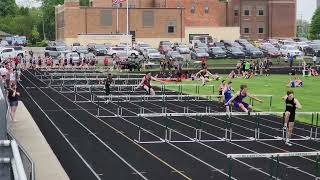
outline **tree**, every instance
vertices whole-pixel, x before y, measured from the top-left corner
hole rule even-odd
[[[312,18],[309,34],[311,39],[318,39],[320,36],[320,8],[317,8],[317,9],[314,14]]]
[[[64,3],[64,0],[42,0],[42,7],[41,7],[43,15],[43,18],[46,30],[46,37],[50,40],[55,40],[55,6],[59,5]]]
[[[89,6],[89,0],[80,0],[80,6]]]
[[[0,16],[15,15],[16,10],[17,8],[17,4],[16,6],[15,0],[0,0]]]
[[[36,43],[40,38],[40,34],[37,29],[36,26],[33,26],[33,28],[31,32],[31,36],[30,40],[32,44],[36,44]]]
[[[299,37],[303,37],[307,38],[309,30],[310,24],[308,21],[304,20],[300,20],[302,19],[298,20],[297,21],[297,36]]]

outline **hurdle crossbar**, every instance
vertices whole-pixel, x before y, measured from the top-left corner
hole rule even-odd
[[[250,112],[250,114],[243,112],[233,112],[229,113],[223,112],[217,112],[213,113],[152,113],[138,114],[138,116],[147,117],[157,117],[170,116],[174,117],[189,116],[228,116],[226,115],[235,116],[246,116],[251,115],[249,116],[262,115],[268,115],[281,114],[281,115],[285,112]],[[318,113],[319,112],[296,112],[296,114],[305,115],[310,115]]]
[[[201,98],[212,97],[223,97],[220,95],[156,95],[152,96],[148,95],[100,95],[102,96],[97,96],[97,98],[103,98],[101,99],[110,98],[122,98],[126,99],[137,98],[176,98],[193,97],[197,98],[197,97]]]
[[[297,152],[279,153],[258,153],[252,154],[227,154],[227,157],[230,158],[234,159],[247,158],[263,158],[280,157],[301,157],[312,156],[316,156],[320,155],[320,151],[314,151],[312,152]]]

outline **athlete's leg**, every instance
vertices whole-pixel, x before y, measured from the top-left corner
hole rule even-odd
[[[288,139],[291,139],[294,126],[294,122],[289,122],[288,127]]]
[[[151,87],[150,86],[149,92],[151,96],[154,96],[155,94],[155,92],[153,88]]]
[[[239,108],[243,111],[247,113],[248,113],[248,110],[243,103],[239,103]]]

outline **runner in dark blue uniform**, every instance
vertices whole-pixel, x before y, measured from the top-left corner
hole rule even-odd
[[[232,97],[233,88],[231,87],[232,83],[230,80],[225,86],[223,90],[224,99],[224,103],[229,103],[228,102]],[[229,104],[227,104],[226,107],[226,112],[230,112],[230,108]]]

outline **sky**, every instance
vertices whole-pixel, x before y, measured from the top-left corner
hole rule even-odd
[[[314,12],[315,12],[316,8],[316,0],[297,0],[297,19],[301,19],[306,20],[310,22],[311,22],[312,17]]]
[[[297,0],[297,19],[301,19],[306,20],[310,22],[314,12],[315,12],[316,8],[316,0]],[[19,5],[35,7],[40,7],[38,6],[42,5],[35,0],[16,0],[17,4]]]

